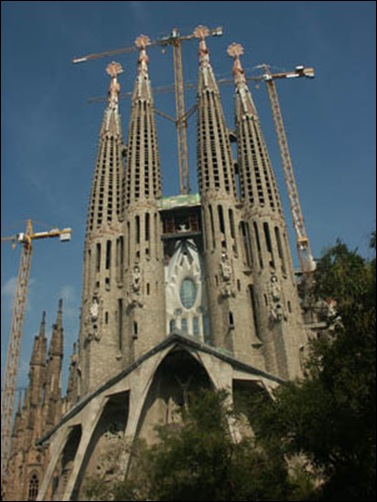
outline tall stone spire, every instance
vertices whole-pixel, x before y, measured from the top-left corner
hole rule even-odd
[[[123,144],[121,122],[118,104],[120,87],[117,76],[123,71],[118,63],[112,62],[107,67],[107,73],[110,77],[108,100],[100,130],[98,152],[94,172],[87,221],[84,263],[82,303],[79,348],[80,367],[82,368],[82,383],[81,389],[84,394],[121,368],[117,339],[117,334],[111,328],[118,314],[118,302],[123,284],[123,255],[124,251],[122,229],[121,196],[123,172],[122,161]],[[104,352],[109,357],[105,362],[103,356]]]
[[[247,205],[251,207],[257,207],[261,210],[273,211],[274,213],[281,214],[281,205],[272,168],[267,149],[261,129],[258,115],[250,92],[248,88],[244,71],[240,59],[244,48],[239,44],[233,43],[228,48],[228,55],[233,58],[233,73],[235,82],[236,94],[235,100],[238,149],[238,159],[240,167],[240,176],[241,194]]]
[[[62,317],[63,301],[61,298],[59,301],[56,322],[53,326],[52,336],[49,348],[49,356],[52,357],[52,356],[63,357],[63,330]]]
[[[202,196],[210,192],[219,192],[234,198],[236,194],[233,166],[230,144],[219,92],[213,70],[209,58],[209,51],[206,44],[205,38],[208,34],[208,29],[200,25],[193,33],[199,40],[198,110],[198,153],[199,185]]]
[[[135,43],[139,50],[137,75],[133,92],[131,113],[128,132],[126,163],[125,203],[126,207],[143,200],[154,200],[161,197],[161,185],[160,162],[154,113],[154,104],[148,70],[148,56],[145,48],[150,44],[148,36],[142,35],[136,39]]]
[[[29,391],[30,404],[33,406],[41,405],[44,388],[46,375],[46,348],[47,342],[45,334],[45,323],[46,313],[43,311],[39,334],[39,335],[35,337],[32,353],[30,364],[30,369],[29,376],[30,380]]]
[[[35,337],[30,364],[35,366],[40,365],[44,366],[46,361],[46,345],[45,326],[46,312],[44,311],[42,315],[42,319],[41,321],[39,335]]]
[[[274,175],[254,102],[247,86],[244,72],[240,59],[244,49],[238,44],[231,44],[228,49],[229,56],[233,58],[233,72],[235,83],[235,116],[241,192],[244,208],[244,235],[247,248],[248,260],[253,272],[252,296],[259,336],[263,344],[263,351],[267,370],[283,378],[293,378],[301,374],[301,358],[300,351],[306,343],[306,339],[294,277],[294,272],[287,235],[287,231]]]
[[[111,229],[119,218],[120,214],[121,161],[122,139],[121,123],[118,106],[118,99],[120,88],[117,77],[123,70],[118,63],[112,62],[107,67],[107,72],[111,79],[108,94],[108,103],[104,115],[100,131],[98,152],[89,205],[89,209],[87,221],[87,237],[101,229]]]
[[[205,239],[204,248],[207,293],[212,344],[233,353],[236,357],[247,362],[261,365],[257,347],[260,345],[257,339],[252,310],[248,294],[248,277],[244,272],[244,265],[242,261],[240,232],[239,234],[240,218],[235,183],[234,163],[230,143],[229,133],[226,125],[219,92],[214,73],[209,60],[209,53],[205,39],[208,34],[208,28],[200,26],[193,32],[199,40],[199,58],[197,130],[199,187],[201,197]],[[245,326],[249,326],[250,330],[245,330]]]
[[[48,354],[48,358],[46,372],[45,403],[45,408],[46,426],[53,426],[61,416],[61,407],[62,403],[61,386],[62,365],[63,355],[63,335],[62,312],[63,301],[60,298],[56,321],[53,325],[53,329]]]
[[[157,202],[161,196],[161,183],[160,162],[154,113],[154,104],[148,70],[148,56],[145,48],[149,45],[149,38],[142,34],[134,41],[139,50],[137,73],[133,95],[126,150],[126,180],[124,188],[124,218],[126,286],[125,299],[119,299],[118,310],[119,314],[118,323],[119,348],[128,363],[160,341],[166,332],[165,320],[164,270],[162,261],[163,253],[161,238],[161,225]]]

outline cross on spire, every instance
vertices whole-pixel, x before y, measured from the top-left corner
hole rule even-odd
[[[244,51],[243,46],[237,43],[232,43],[227,50],[228,55],[234,60],[233,67],[233,73],[236,85],[239,84],[246,84],[246,79],[244,71],[240,60],[240,56],[243,55]]]

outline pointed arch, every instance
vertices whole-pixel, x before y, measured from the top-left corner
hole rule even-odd
[[[29,475],[28,490],[28,496],[27,500],[30,501],[35,501],[37,498],[39,489],[39,485],[40,483],[38,474],[36,472],[32,472],[30,476]]]
[[[185,406],[189,403],[191,393],[195,393],[202,388],[214,388],[207,371],[201,363],[186,349],[177,344],[164,358],[160,363],[155,372],[147,395],[145,400],[138,425],[136,435],[150,441],[156,440],[156,432],[153,426],[157,423],[164,424],[171,424],[178,420],[179,414],[179,409]]]

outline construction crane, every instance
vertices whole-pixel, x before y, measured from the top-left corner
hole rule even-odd
[[[314,78],[314,69],[310,67],[297,66],[294,71],[291,71],[272,74],[268,65],[265,64],[260,66],[265,72],[261,79],[266,80],[269,99],[281,157],[282,164],[290,205],[296,237],[296,242],[301,272],[307,278],[315,267],[315,262],[311,252],[309,241],[305,228],[299,197],[286,135],[280,105],[274,80],[279,79],[305,77],[310,78]]]
[[[71,228],[65,228],[61,230],[54,228],[49,231],[34,233],[32,222],[29,218],[26,225],[26,231],[10,237],[1,238],[2,241],[11,241],[14,249],[19,242],[22,246],[21,258],[19,268],[16,291],[14,302],[11,329],[8,345],[8,349],[3,382],[3,389],[1,397],[1,478],[3,483],[6,479],[7,475],[7,465],[11,442],[11,434],[16,388],[18,368],[27,296],[32,254],[33,251],[32,240],[59,237],[61,241],[69,241],[71,236]]]
[[[195,34],[181,35],[178,29],[174,28],[169,36],[159,38],[149,43],[149,47],[159,47],[173,46],[174,76],[174,87],[175,95],[176,115],[173,119],[165,113],[159,113],[175,123],[177,131],[179,170],[180,178],[180,193],[185,194],[190,193],[189,166],[188,161],[187,132],[187,120],[194,111],[195,107],[186,113],[185,109],[184,94],[184,87],[182,56],[182,50],[181,46],[183,41],[187,41],[196,38]],[[80,63],[104,57],[108,57],[136,51],[137,46],[132,46],[114,50],[97,53],[73,59],[72,63]],[[206,36],[220,36],[224,33],[222,27],[217,27],[209,30]]]

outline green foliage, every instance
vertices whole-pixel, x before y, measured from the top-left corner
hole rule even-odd
[[[227,407],[228,395],[224,392],[203,391],[191,397],[189,408],[182,410],[182,423],[159,427],[160,443],[150,447],[138,442],[129,451],[132,457],[131,469],[125,481],[112,483],[110,491],[97,480],[91,480],[87,485],[86,495],[91,500],[110,500],[201,501],[242,501],[263,500],[268,501],[291,500],[305,500],[300,497],[294,498],[294,494],[299,491],[297,486],[290,481],[287,466],[282,455],[265,448],[250,437],[237,442],[232,437],[231,428],[237,425],[237,416]],[[98,498],[94,498],[97,491]]]
[[[376,415],[375,394],[376,281],[375,274],[375,258],[369,262],[350,250],[343,244],[339,242],[327,252],[319,263],[315,278],[316,282],[315,293],[336,300],[336,313],[333,331],[328,336],[313,344],[312,356],[308,363],[308,378],[299,382],[290,382],[280,387],[275,394],[276,400],[255,417],[262,437],[280,438],[287,454],[305,454],[322,478],[321,500],[375,500],[375,419]]]

